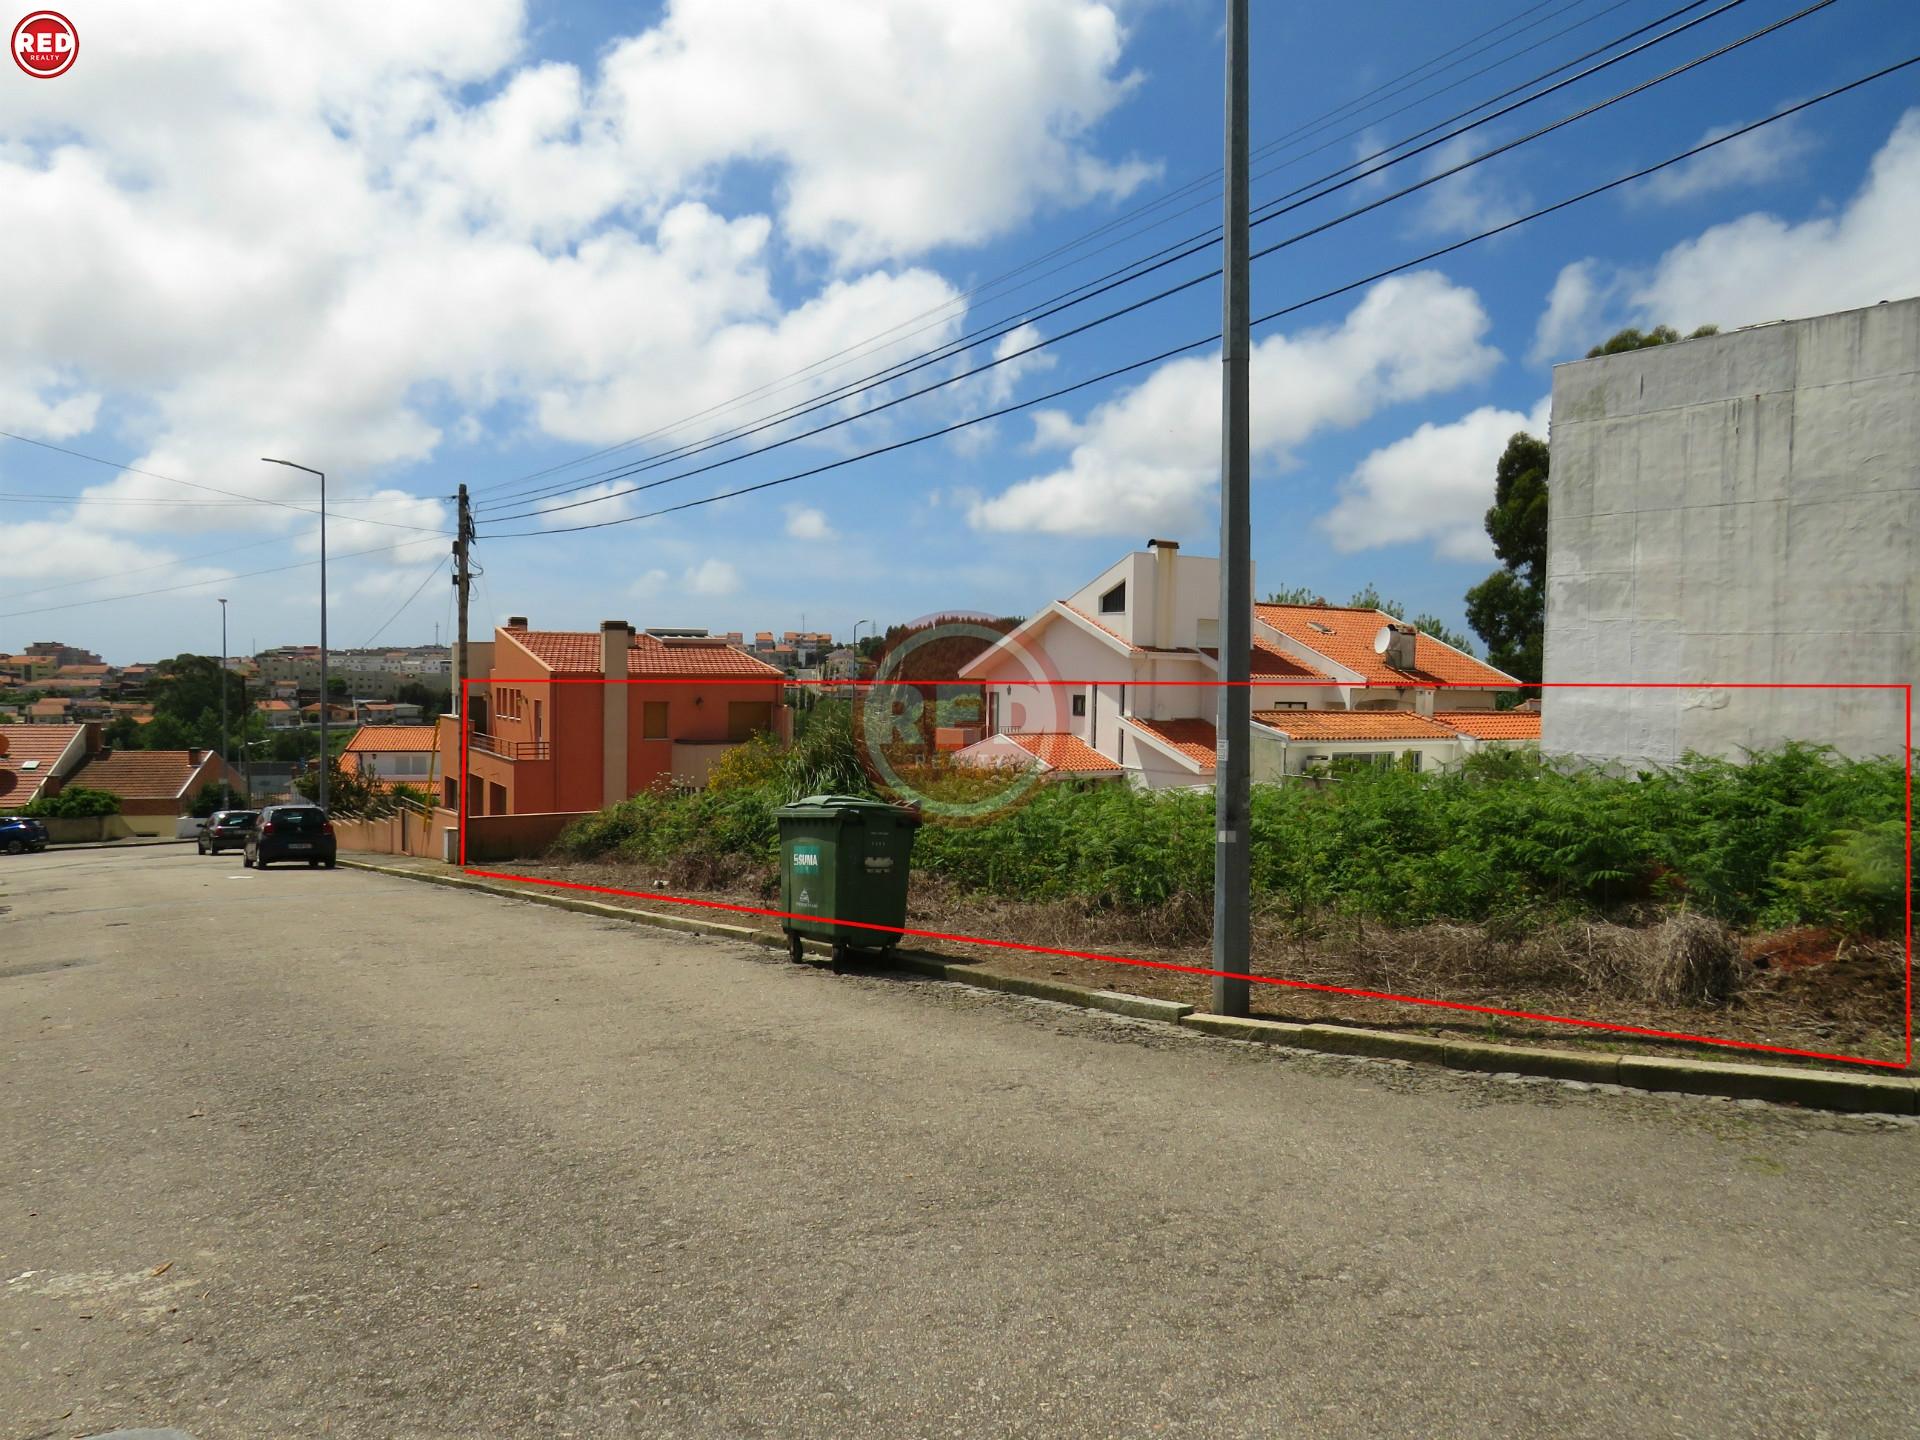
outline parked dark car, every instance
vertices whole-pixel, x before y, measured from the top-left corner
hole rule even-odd
[[[40,820],[25,816],[14,817],[0,816],[0,851],[12,854],[43,850],[49,842],[49,830]]]
[[[265,807],[259,812],[257,825],[245,835],[244,865],[261,869],[276,861],[304,861],[311,867],[323,864],[330,869],[336,866],[337,842],[333,827],[325,811],[312,804],[289,804]]]
[[[247,837],[257,823],[259,812],[252,810],[223,810],[216,812],[200,825],[197,846],[200,855],[216,854],[225,849],[245,848]]]

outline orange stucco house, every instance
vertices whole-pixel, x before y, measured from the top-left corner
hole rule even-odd
[[[598,633],[534,630],[519,616],[496,630],[489,663],[468,690],[467,817],[572,814],[600,809],[664,781],[702,784],[714,763],[731,748],[763,732],[786,741],[792,733],[783,673],[719,638],[662,636],[636,631],[624,621],[604,621]],[[456,808],[461,762],[458,718],[448,715],[439,727],[441,805]]]

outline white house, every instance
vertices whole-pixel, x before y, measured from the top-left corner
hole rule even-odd
[[[1026,765],[1092,778],[1123,777],[1149,788],[1211,784],[1216,743],[1219,560],[1183,555],[1173,541],[1153,540],[1063,600],[1052,602],[962,669],[959,678],[985,682],[987,736],[956,756],[969,763]],[[1464,755],[1469,738],[1435,712],[1492,715],[1498,694],[1516,689],[1519,681],[1377,610],[1315,605],[1255,605],[1251,667],[1255,776],[1266,779],[1334,766],[1348,758],[1413,755],[1425,767],[1455,763]],[[1538,715],[1504,728],[1538,732]],[[1391,712],[1395,718],[1358,719],[1355,712]]]

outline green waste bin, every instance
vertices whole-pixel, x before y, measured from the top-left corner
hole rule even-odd
[[[913,833],[921,821],[916,813],[881,801],[842,795],[816,795],[782,807],[777,813],[781,852],[781,904],[791,960],[801,961],[805,937],[830,943],[836,969],[851,950],[884,951],[897,946],[905,922]],[[866,928],[862,925],[895,927],[890,930]]]

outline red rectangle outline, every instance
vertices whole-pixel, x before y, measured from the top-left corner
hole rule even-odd
[[[1866,690],[1901,692],[1904,704],[1905,876],[1905,1053],[1900,1061],[1859,1057],[1593,1020],[1410,996],[1092,952],[1074,951],[984,937],[846,921],[842,925],[916,938],[938,940],[1322,992],[1729,1048],[1895,1070],[1910,1069],[1913,1063],[1913,685],[1909,683],[1852,682],[1544,682],[1532,688]],[[676,676],[609,678],[550,675],[462,678],[460,716],[460,783],[457,794],[459,868],[466,875],[527,885],[614,895],[771,918],[802,919],[798,914],[705,899],[628,890],[478,869],[466,864],[466,811],[469,731],[464,722],[471,687],[500,684],[767,685],[845,689],[887,684],[923,686],[1008,684],[1065,686],[1113,683],[1106,680],[1022,680],[1018,681],[857,679],[804,681],[790,678]],[[1130,681],[1135,686],[1185,687],[1324,685],[1326,681],[1267,678],[1244,681]],[[1379,688],[1366,681],[1349,688],[1484,689],[1480,684],[1426,682]]]

